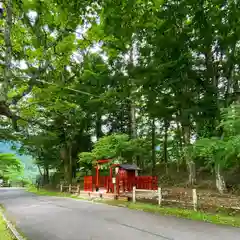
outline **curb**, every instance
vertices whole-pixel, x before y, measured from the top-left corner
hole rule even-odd
[[[2,212],[4,211],[0,211],[0,215],[1,214],[4,221],[7,227],[11,232],[16,240],[25,240],[19,233],[10,221],[8,221],[4,213]]]

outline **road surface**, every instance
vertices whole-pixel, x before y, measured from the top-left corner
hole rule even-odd
[[[26,192],[22,189],[0,189],[0,203],[5,206],[9,219],[13,221],[25,236],[30,240],[122,240],[126,239],[131,240],[222,240],[235,240],[240,239],[240,228],[222,226],[165,216],[158,216],[153,214],[121,208],[72,199],[55,197],[39,196]]]

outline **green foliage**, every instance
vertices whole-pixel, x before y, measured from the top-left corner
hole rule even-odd
[[[129,143],[129,138],[127,135],[123,134],[112,134],[114,135],[105,136],[95,143],[92,153],[96,156],[96,160],[103,159],[110,159],[115,158],[122,155],[126,148],[128,147]]]
[[[205,164],[208,166],[213,166],[219,163],[222,169],[229,169],[234,167],[237,168],[240,166],[240,132],[239,117],[240,112],[239,105],[233,105],[223,111],[223,118],[220,127],[223,127],[223,134],[221,138],[205,138],[197,140],[193,147],[188,150],[192,153],[192,157],[199,157],[205,159]]]
[[[78,155],[80,163],[80,166],[84,168],[86,170],[92,170],[93,164],[96,160],[96,158],[92,152],[83,152]]]
[[[23,175],[23,167],[19,159],[18,160],[14,154],[2,153],[0,153],[0,176],[6,179],[10,179],[13,180]]]
[[[123,134],[115,134],[103,137],[97,141],[94,145],[92,152],[83,152],[79,154],[79,157],[80,165],[88,169],[91,169],[94,164],[95,164],[97,160],[107,159],[111,159],[115,162],[119,162],[119,160],[123,160],[123,158],[122,157],[129,147],[129,138],[127,135]],[[108,167],[108,164],[105,164],[104,167]]]
[[[83,152],[79,154],[80,165],[89,164],[95,164],[97,160],[108,159],[112,159],[116,163],[131,162],[133,157],[137,157],[137,156],[142,158],[146,157],[150,157],[151,146],[149,142],[145,139],[139,139],[141,138],[133,139],[129,139],[128,135],[124,134],[114,134],[102,137],[100,140],[95,143],[92,152]]]
[[[225,135],[224,134],[224,138],[230,136],[239,135],[240,133],[240,104],[233,104],[228,108],[223,110],[222,115],[222,120],[220,126],[221,127],[223,127]]]

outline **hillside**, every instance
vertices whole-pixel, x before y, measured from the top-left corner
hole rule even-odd
[[[5,153],[11,153],[16,154],[16,155],[20,161],[21,161],[24,166],[24,177],[31,178],[31,179],[36,177],[35,176],[38,174],[38,170],[36,166],[33,162],[33,158],[32,160],[31,156],[24,155],[20,155],[15,151],[11,149],[11,144],[2,142],[0,142],[0,152]]]

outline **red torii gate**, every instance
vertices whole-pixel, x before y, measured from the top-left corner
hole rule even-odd
[[[97,192],[100,186],[100,173],[99,175],[100,164],[110,163],[113,160],[111,159],[106,159],[102,160],[97,160],[96,171],[96,181],[95,185]],[[108,185],[110,185],[112,183],[113,173],[113,169],[114,167],[118,167],[121,165],[119,164],[112,164],[109,169],[109,176],[107,176],[108,178]],[[108,188],[109,191],[109,186],[106,188]]]
[[[95,182],[96,191],[98,191],[99,187],[99,171],[100,167],[98,166],[101,164],[108,163],[113,160],[111,159],[107,159],[103,160],[97,160],[96,171],[96,184]],[[111,169],[110,171],[110,177],[111,175]]]

